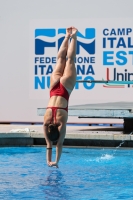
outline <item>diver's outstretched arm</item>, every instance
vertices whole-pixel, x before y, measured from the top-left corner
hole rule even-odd
[[[50,161],[51,163],[52,157],[52,143],[47,136],[47,126],[43,125],[44,134],[47,146],[46,157],[47,164],[49,165]]]

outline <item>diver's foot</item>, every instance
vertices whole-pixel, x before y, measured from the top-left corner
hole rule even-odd
[[[70,27],[72,28],[72,32],[70,36],[72,38],[76,38],[77,36],[78,29],[74,28],[76,27]]]
[[[66,36],[65,37],[69,39],[71,35],[72,31],[72,27],[70,27],[66,29]]]

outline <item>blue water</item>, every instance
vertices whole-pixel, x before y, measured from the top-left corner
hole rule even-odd
[[[42,200],[102,200],[123,200],[121,199],[132,200],[133,198],[133,150],[128,150],[118,149],[116,152],[112,149],[88,149],[64,148],[62,156],[59,165],[58,169],[49,167],[46,165],[46,161],[45,156],[46,151],[44,147],[25,147],[7,148],[3,147],[5,148],[0,148],[0,200],[19,200],[23,199]],[[53,151],[55,157],[55,148]]]

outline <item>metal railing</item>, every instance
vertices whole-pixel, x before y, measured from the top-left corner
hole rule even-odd
[[[75,82],[77,82],[81,83],[79,82],[84,83],[84,82],[87,83],[103,83],[116,84],[133,84],[133,81],[118,81],[104,80],[78,80]]]

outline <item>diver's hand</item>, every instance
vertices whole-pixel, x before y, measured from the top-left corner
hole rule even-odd
[[[48,162],[48,166],[50,167],[54,167],[58,168],[58,164],[55,162]]]

